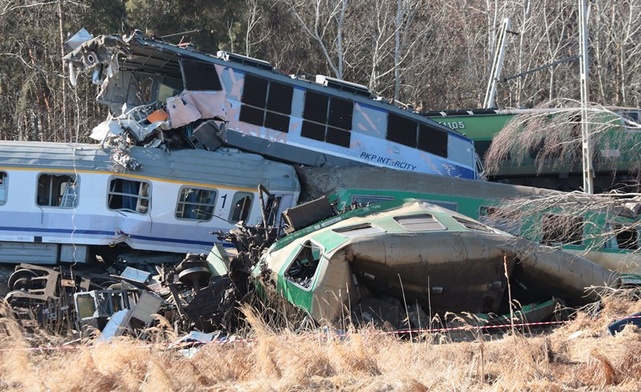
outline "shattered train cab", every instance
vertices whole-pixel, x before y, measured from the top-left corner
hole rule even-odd
[[[425,313],[464,312],[480,313],[498,312],[507,297],[508,275],[513,287],[520,287],[513,293],[514,299],[529,303],[548,300],[553,296],[564,298],[570,303],[579,303],[595,299],[594,294],[586,295],[585,287],[618,284],[618,276],[588,260],[511,236],[456,213],[428,203],[414,200],[394,209],[378,206],[364,207],[320,222],[295,232],[274,243],[263,255],[253,273],[263,287],[273,287],[292,304],[306,311],[317,321],[336,322],[354,312],[354,317],[367,321],[365,313],[376,314],[381,313],[370,305],[380,298],[393,299],[400,304],[419,305]]]
[[[221,51],[214,55],[197,51],[190,45],[176,45],[143,36],[139,31],[128,37],[108,36],[88,37],[71,46],[73,50],[65,56],[74,84],[80,73],[91,74],[92,82],[101,85],[97,100],[110,108],[111,116],[94,129],[92,136],[98,140],[107,140],[125,134],[139,145],[180,145],[215,150],[222,144],[285,162],[313,166],[357,166],[370,165],[400,170],[474,179],[479,178],[473,142],[466,137],[425,117],[393,105],[374,95],[364,86],[320,75],[312,81],[305,77],[284,74],[266,61]]]

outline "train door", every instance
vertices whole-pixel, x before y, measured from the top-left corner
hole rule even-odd
[[[128,237],[130,242],[134,242],[139,235],[148,235],[151,231],[152,225],[150,211],[151,205],[152,186],[151,182],[143,180],[114,177],[110,179],[107,200],[107,205],[108,209],[116,212],[117,224],[116,229],[124,234]],[[131,243],[129,244],[135,249],[143,244],[138,245]]]

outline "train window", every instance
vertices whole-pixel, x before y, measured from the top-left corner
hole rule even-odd
[[[78,183],[76,175],[56,174],[42,174],[38,176],[37,205],[42,206],[46,206],[68,208],[73,208],[77,207],[78,201]]]
[[[234,195],[232,202],[232,210],[230,211],[229,220],[232,224],[240,221],[246,221],[249,217],[250,212],[253,198],[252,194],[243,192],[239,192]]]
[[[421,201],[423,201],[448,209],[452,211],[458,212],[458,203],[439,200],[435,200],[421,199]]]
[[[289,128],[289,116],[271,112],[267,111],[265,119],[265,127],[273,129],[282,132],[288,132]]]
[[[0,205],[2,205],[6,203],[7,193],[7,176],[6,172],[0,172]]]
[[[243,122],[262,126],[264,123],[264,111],[247,105],[242,105],[239,120]]]
[[[214,65],[210,64],[186,59],[182,59],[180,63],[183,77],[185,90],[191,90],[198,91],[209,90],[220,91],[222,88],[217,72]]]
[[[197,188],[183,187],[180,192],[175,214],[176,218],[182,219],[199,220],[204,221],[209,220],[212,218],[216,200],[217,194],[216,190],[201,189]]]
[[[352,127],[353,103],[345,99],[338,98],[333,96],[330,100],[328,122],[329,125],[346,130],[350,130]]]
[[[315,123],[307,121],[303,121],[301,132],[301,136],[315,140],[324,141],[325,137],[325,126]]]
[[[546,245],[559,244],[565,244],[580,245],[583,240],[583,230],[584,222],[583,218],[568,215],[548,214],[543,217],[542,224],[543,234],[541,242]]]
[[[241,121],[256,125],[262,126],[282,132],[288,132],[289,128],[290,117],[293,92],[293,87],[282,83],[271,81],[251,75],[245,75],[243,94],[241,99],[242,103],[239,119]]]
[[[274,112],[286,114],[291,114],[291,109],[293,93],[293,87],[282,83],[272,81],[269,85],[269,89],[267,105],[267,109]]]
[[[509,233],[513,235],[520,236],[521,234],[521,222],[520,217],[516,214],[512,213],[507,209],[504,210],[500,208],[492,206],[480,206],[478,221],[486,225]]]
[[[447,158],[448,154],[448,138],[449,136],[447,132],[430,126],[426,124],[419,124],[418,143],[418,148],[423,151],[442,157]]]
[[[636,228],[632,227],[627,227],[623,225],[619,224],[613,224],[613,228],[616,236],[617,245],[618,249],[625,249],[634,250],[638,249],[638,234]]]
[[[348,100],[336,97],[331,97],[311,91],[307,91],[306,93],[303,117],[304,119],[301,131],[301,136],[345,147],[350,147],[351,139],[351,133],[354,104]]]
[[[113,178],[110,183],[108,199],[108,208],[114,210],[123,210],[140,213],[144,214],[148,212],[150,201],[150,186],[149,182],[130,180],[119,178]]]
[[[327,118],[328,102],[329,98],[328,96],[311,91],[307,91],[305,95],[305,101],[303,117],[304,119],[320,123],[326,123]]]
[[[383,202],[391,201],[395,200],[395,196],[375,195],[362,195],[356,194],[351,197],[351,203],[356,204],[360,206],[366,206],[372,204],[377,204]]]
[[[417,122],[409,118],[402,117],[392,113],[388,113],[388,120],[386,139],[395,142],[411,147],[417,147]]]
[[[301,247],[299,252],[294,259],[292,263],[285,273],[286,279],[306,289],[311,287],[314,276],[318,268],[322,253],[322,249],[317,245],[307,240]]]
[[[345,147],[350,147],[350,141],[351,137],[350,132],[340,129],[332,127],[327,127],[326,140],[329,143],[339,145]]]
[[[243,94],[241,99],[242,103],[256,107],[265,108],[266,104],[266,99],[268,88],[268,83],[267,79],[256,77],[252,75],[246,74],[244,80],[244,85]]]

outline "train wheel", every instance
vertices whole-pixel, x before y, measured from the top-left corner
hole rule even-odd
[[[9,278],[7,283],[9,291],[19,290],[24,291],[28,291],[30,288],[31,279],[38,275],[33,271],[28,269],[19,269],[14,272]]]

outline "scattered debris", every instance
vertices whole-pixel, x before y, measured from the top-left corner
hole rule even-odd
[[[20,265],[9,280],[12,290],[6,298],[25,328],[45,327],[63,321],[84,334],[101,331],[100,339],[105,340],[124,334],[145,338],[149,327],[154,325],[157,317],[164,317],[179,335],[196,331],[204,336],[223,336],[237,331],[243,324],[240,305],[261,298],[266,301],[278,296],[319,324],[333,325],[342,330],[348,325],[375,325],[391,331],[431,326],[435,316],[451,313],[478,314],[468,325],[508,325],[513,322],[539,321],[553,317],[563,302],[554,295],[573,305],[595,300],[597,292],[585,293],[585,287],[619,283],[617,276],[585,259],[514,237],[453,212],[425,202],[411,201],[401,207],[376,205],[336,213],[325,197],[284,212],[284,230],[269,225],[270,197],[266,193],[263,223],[251,226],[240,223],[231,231],[218,234],[221,239],[236,245],[237,255],[231,257],[218,242],[208,254],[189,254],[178,264],[156,265],[154,273],[127,266],[120,275],[73,275],[60,269]],[[533,304],[515,310],[513,303]],[[451,320],[442,317],[442,325],[453,325]]]
[[[622,319],[612,323],[607,327],[607,331],[613,336],[620,332],[628,325],[633,325],[637,327],[641,327],[641,312],[639,312],[631,315]]]

